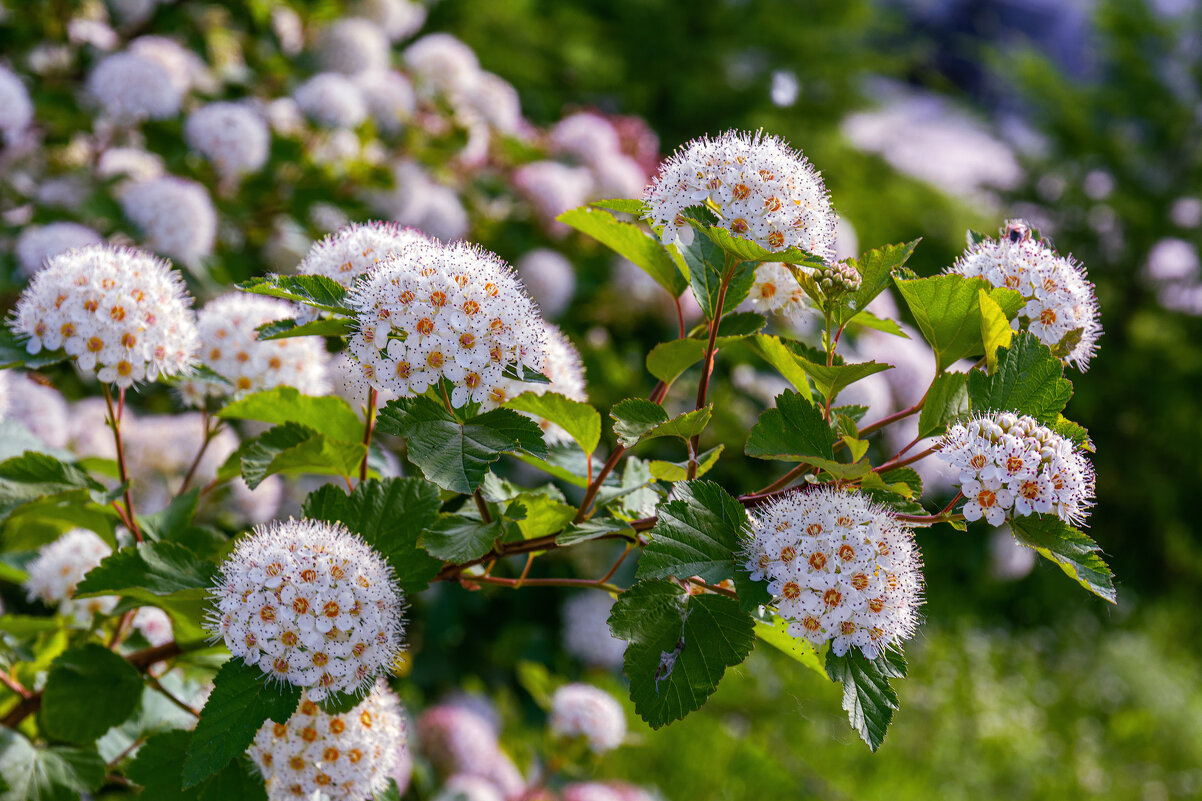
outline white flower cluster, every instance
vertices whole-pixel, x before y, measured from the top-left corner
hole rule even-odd
[[[367,274],[379,263],[406,252],[413,245],[428,244],[428,238],[419,231],[392,222],[371,221],[364,223],[354,223],[345,227],[315,243],[296,268],[297,274],[325,276],[348,288],[352,287],[358,278]]]
[[[600,592],[584,592],[571,597],[564,603],[562,613],[563,621],[562,636],[565,649],[588,665],[612,669],[622,666],[626,643],[613,635],[607,623],[614,601],[612,597]]]
[[[374,22],[382,28],[390,40],[397,41],[408,37],[421,28],[426,18],[426,7],[420,3],[409,0],[360,0],[353,9],[355,13]]]
[[[1006,222],[999,239],[986,239],[968,248],[949,271],[970,277],[982,277],[992,285],[1017,290],[1027,302],[1019,313],[1020,319],[1025,317],[1028,330],[1062,359],[1083,371],[1096,350],[1096,343],[1102,332],[1094,286],[1087,280],[1085,268],[1070,257],[1063,257],[1033,236],[1027,223],[1018,219]]]
[[[767,314],[777,314],[794,324],[798,323],[810,308],[806,294],[788,267],[780,263],[773,262],[760,264],[756,269],[753,286],[748,298],[749,305],[756,311]]]
[[[369,113],[381,133],[394,134],[400,131],[403,122],[412,118],[416,110],[416,96],[411,83],[403,74],[390,70],[375,70],[354,75],[354,81],[361,93]]]
[[[606,692],[588,684],[572,683],[560,687],[552,696],[549,726],[553,735],[568,738],[583,736],[594,753],[603,753],[617,748],[625,737],[626,731],[625,713],[620,704]]]
[[[323,67],[327,70],[348,75],[388,69],[390,56],[390,44],[384,31],[372,21],[360,18],[349,17],[335,20],[320,33],[319,55]]]
[[[296,799],[321,799],[331,801],[370,801],[387,786],[389,777],[406,747],[406,729],[399,698],[379,679],[366,698],[350,711],[339,715],[329,715],[307,694],[298,709],[286,723],[264,722],[247,752],[266,781],[267,794],[270,801],[292,801]]]
[[[468,777],[498,798],[511,801],[521,798],[526,787],[526,781],[510,758],[499,746],[497,733],[492,724],[474,709],[455,703],[443,703],[425,710],[417,721],[418,744],[422,754],[427,758],[439,776],[448,777],[448,786],[457,778]]]
[[[163,119],[175,115],[180,109],[183,91],[174,79],[172,73],[153,57],[133,52],[121,52],[106,57],[89,74],[87,82],[88,92],[99,101],[108,116],[119,122],[136,122],[147,119]]]
[[[28,226],[23,229],[18,237],[15,248],[21,274],[27,277],[31,276],[44,267],[48,259],[66,251],[102,242],[102,237],[95,230],[77,223],[64,221],[51,223],[41,226]]]
[[[1006,413],[992,413],[949,428],[939,443],[939,453],[959,471],[960,488],[966,499],[963,512],[967,520],[986,519],[990,525],[999,526],[1012,517],[1054,513],[1066,523],[1077,525],[1083,522],[1091,505],[1094,491],[1094,473],[1089,463],[1072,442],[1030,417]]]
[[[186,179],[169,175],[132,184],[121,194],[120,201],[124,214],[145,233],[148,247],[160,253],[193,266],[212,252],[217,232],[217,215],[210,196],[202,184]]]
[[[664,242],[690,244],[694,231],[684,218],[687,209],[706,204],[722,218],[720,223],[734,234],[752,240],[771,252],[797,247],[827,262],[833,258],[837,224],[822,177],[803,155],[776,137],[730,131],[714,139],[703,137],[688,143],[663,164],[644,196],[649,205],[648,219],[662,228]]]
[[[248,105],[231,102],[216,102],[201,107],[189,115],[184,128],[185,138],[189,146],[212,162],[218,174],[224,178],[231,178],[260,169],[267,161],[270,145],[270,133],[263,117]]]
[[[225,384],[197,379],[183,382],[180,386],[181,396],[190,405],[202,407],[205,397],[256,392],[282,386],[296,387],[302,394],[319,396],[329,393],[330,385],[327,375],[327,355],[322,341],[311,336],[259,341],[256,329],[261,325],[294,316],[293,306],[283,300],[234,292],[208,302],[196,316],[201,343],[199,361],[230,382]]]
[[[618,130],[610,120],[598,113],[582,112],[564,118],[553,127],[549,134],[549,142],[553,151],[573,158],[589,167],[594,184],[592,196],[602,198],[625,198],[640,195],[646,186],[647,174],[641,164],[622,150],[622,140]]]
[[[33,119],[33,105],[27,90],[18,76],[4,65],[0,64],[0,133],[11,140],[29,127]]]
[[[789,635],[806,639],[817,649],[829,642],[834,653],[840,656],[857,646],[868,659],[914,634],[922,586],[921,559],[911,532],[863,494],[823,486],[790,494],[758,510],[753,520],[753,536],[748,543],[746,567],[754,580],[767,580],[774,606],[788,623]]]
[[[328,72],[315,75],[296,88],[292,96],[301,109],[318,124],[334,128],[354,128],[366,119],[368,112],[366,101],[358,87],[350,78],[339,73]]]
[[[528,298],[511,268],[490,252],[466,243],[416,243],[376,267],[350,294],[347,303],[359,313],[358,330],[349,337],[349,350],[359,362],[366,380],[376,389],[388,389],[403,397],[418,395],[445,377],[453,387],[451,401],[457,407],[472,401],[501,404],[509,394],[503,371],[512,364],[540,371],[547,354],[547,331],[534,303]]]
[[[31,281],[18,300],[13,331],[29,337],[27,349],[30,353],[64,348],[84,373],[95,373],[100,381],[127,388],[137,381],[181,374],[190,367],[199,344],[191,303],[180,278],[167,264],[142,251],[97,245],[57,255]]]
[[[309,520],[288,520],[254,528],[252,535],[243,539],[221,567],[212,593],[218,605],[209,622],[215,635],[223,639],[232,653],[277,679],[305,688],[313,700],[323,700],[330,692],[356,692],[393,664],[402,646],[402,596],[389,565],[362,540],[339,525]]]
[[[55,606],[60,613],[86,625],[94,614],[106,614],[114,608],[118,600],[114,595],[75,600],[72,596],[76,587],[86,574],[112,553],[111,547],[92,531],[76,528],[68,531],[52,542],[40,548],[36,557],[27,567],[28,577],[24,585],[29,601],[39,600],[49,606]]]
[[[454,94],[469,89],[479,73],[479,63],[473,49],[452,35],[444,33],[432,33],[424,36],[407,47],[403,54],[403,60],[413,73],[418,84],[427,94],[437,93]]]

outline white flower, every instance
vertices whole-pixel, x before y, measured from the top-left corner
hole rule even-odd
[[[779,314],[791,320],[798,321],[809,307],[808,297],[788,267],[780,263],[761,263],[756,269],[753,286],[748,297],[749,305],[756,311],[767,314],[772,313]]]
[[[212,92],[217,88],[204,61],[197,55],[174,40],[163,36],[147,35],[133,40],[128,47],[129,52],[151,60],[159,65],[167,74],[174,87],[182,95],[194,88]]]
[[[88,76],[87,91],[98,100],[109,117],[121,122],[135,122],[147,119],[163,119],[175,115],[179,110],[182,100],[182,90],[174,83],[172,74],[158,61],[148,56],[130,52],[120,52],[107,57],[96,66]]]
[[[580,112],[566,117],[556,123],[549,133],[549,143],[553,152],[573,156],[586,164],[591,164],[604,156],[621,152],[619,136],[613,125],[605,118],[598,114],[590,112]]]
[[[301,109],[315,122],[328,127],[354,128],[366,119],[368,111],[366,102],[356,83],[349,78],[338,73],[326,72],[314,76],[303,83],[294,90],[293,97]]]
[[[390,70],[375,70],[354,75],[354,81],[361,91],[369,113],[381,132],[391,134],[398,132],[402,128],[402,123],[412,118],[416,110],[416,98],[412,85],[406,77],[398,72]]]
[[[378,264],[430,241],[421,232],[390,222],[371,221],[364,223],[353,223],[315,243],[297,267],[296,272],[303,275],[319,275],[331,279],[348,288],[352,287],[360,277],[367,275]]]
[[[0,131],[10,140],[28,128],[33,119],[33,106],[28,91],[18,76],[4,65],[0,64]]]
[[[1062,257],[1032,235],[1029,226],[1021,219],[1006,222],[998,239],[986,239],[967,250],[948,271],[970,277],[982,277],[992,285],[1017,290],[1027,302],[1019,313],[1020,323],[1025,322],[1028,330],[1062,359],[1084,372],[1096,349],[1096,343],[1102,332],[1094,286],[1087,280],[1085,268],[1070,257]]]
[[[545,248],[539,248],[529,252],[518,261],[516,268],[521,279],[546,316],[550,318],[558,317],[569,305],[575,293],[576,286],[575,269],[568,259],[556,251]]]
[[[304,695],[298,709],[286,723],[264,722],[247,752],[266,781],[269,801],[292,801],[296,799],[320,799],[332,801],[370,801],[385,788],[406,742],[405,724],[399,700],[382,680],[378,680],[366,698],[350,711],[339,715],[328,715],[316,702],[311,692]]]
[[[1030,417],[1006,413],[989,413],[949,428],[938,444],[940,455],[959,471],[961,489],[966,499],[963,512],[967,520],[986,519],[991,525],[999,526],[1013,517],[1052,513],[1071,525],[1080,525],[1087,515],[1094,494],[1094,473],[1089,463],[1070,441]]]
[[[162,254],[179,260],[187,264],[194,264],[211,253],[216,239],[217,215],[207,190],[199,183],[174,176],[163,177],[136,183],[126,189],[120,199],[124,214],[145,233],[149,247]]]
[[[201,344],[198,360],[231,383],[225,384],[200,380],[184,381],[179,388],[188,404],[201,406],[206,396],[239,395],[285,386],[296,387],[302,394],[318,396],[329,392],[329,383],[326,373],[327,356],[322,340],[310,336],[260,341],[256,329],[263,324],[292,317],[295,312],[291,304],[281,300],[235,292],[224,295],[206,304],[196,317]]]
[[[843,491],[824,485],[790,494],[758,510],[753,520],[753,535],[746,548],[746,566],[754,580],[767,580],[775,608],[787,622],[790,635],[805,639],[817,649],[829,642],[837,656],[856,646],[869,660],[914,634],[923,581],[920,556],[911,531],[863,494]]]
[[[170,616],[160,608],[147,606],[139,608],[133,618],[132,624],[151,646],[161,646],[170,642],[174,639],[173,625]]]
[[[754,241],[771,252],[797,247],[829,263],[835,249],[836,221],[822,177],[803,156],[776,137],[730,131],[714,139],[702,138],[692,141],[663,163],[644,196],[650,207],[647,218],[663,229],[664,242],[691,242],[692,229],[684,219],[689,208],[707,204],[720,216],[720,224],[735,234]]]
[[[575,347],[559,328],[549,323],[544,323],[546,331],[546,355],[537,370],[550,379],[550,383],[526,383],[506,378],[494,392],[497,397],[511,399],[526,392],[541,395],[547,392],[554,392],[573,400],[587,402],[587,395],[583,365]],[[551,443],[570,442],[571,436],[558,425],[547,420],[531,415],[543,430],[546,440]],[[488,407],[499,401],[491,397],[484,405]]]
[[[613,669],[622,665],[626,643],[612,635],[608,625],[608,618],[614,602],[612,597],[600,592],[586,592],[572,596],[564,603],[562,614],[563,620],[562,635],[565,649],[588,665]]]
[[[217,606],[209,621],[213,631],[237,657],[277,679],[306,689],[311,699],[320,700],[332,691],[355,692],[392,665],[401,648],[403,629],[401,614],[403,598],[388,563],[365,543],[340,525],[310,520],[291,520],[256,527],[251,535],[240,540],[233,554],[222,564],[213,591]]]
[[[142,251],[101,245],[95,245],[58,255],[30,281],[17,304],[13,331],[28,338],[27,348],[30,353],[63,348],[83,373],[94,373],[100,381],[128,387],[139,381],[180,374],[190,367],[199,343],[190,301],[180,278],[167,264]]]
[[[60,614],[69,617],[82,624],[87,624],[94,613],[107,614],[116,605],[117,597],[107,596],[76,600],[72,598],[75,588],[88,572],[100,564],[103,559],[112,553],[110,546],[94,533],[85,529],[77,528],[68,531],[54,541],[40,548],[36,557],[26,568],[28,577],[24,584],[28,600],[39,600],[49,606],[56,606]]]
[[[189,115],[184,130],[186,140],[190,146],[212,162],[219,175],[230,178],[259,170],[266,162],[269,154],[270,134],[266,122],[255,110],[243,104],[228,102],[217,102],[201,107]]]
[[[602,753],[615,749],[620,745],[626,733],[626,723],[625,714],[620,704],[604,691],[587,684],[575,683],[561,686],[552,696],[549,726],[553,735],[567,738],[584,736],[593,752]]]
[[[6,369],[0,375],[5,376],[6,396],[2,418],[17,421],[44,444],[53,448],[65,448],[68,441],[69,431],[67,403],[58,391],[37,381],[32,377]]]
[[[15,248],[20,271],[24,276],[31,276],[41,269],[50,258],[68,250],[100,243],[102,239],[99,233],[89,227],[72,222],[55,222],[40,226],[28,226],[23,229],[18,237]]]
[[[446,241],[462,238],[468,230],[469,224],[466,211],[453,190],[434,181],[419,164],[410,160],[399,160],[392,165],[394,188],[388,191],[367,193],[366,200],[376,213],[387,216],[403,225],[414,227],[436,238]]]
[[[426,18],[426,7],[420,3],[409,0],[360,0],[352,10],[359,16],[371,20],[381,27],[390,40],[395,41],[407,38],[421,28]]]
[[[422,753],[440,775],[469,774],[482,775],[488,766],[498,759],[500,753],[495,732],[487,720],[472,710],[460,705],[443,704],[427,708],[417,719],[418,745]]]
[[[490,252],[462,242],[448,245],[430,242],[415,244],[378,265],[348,296],[348,304],[358,312],[356,332],[349,337],[349,352],[358,360],[366,380],[375,388],[391,390],[401,397],[416,396],[445,378],[452,385],[451,402],[459,408],[471,401],[500,404],[509,396],[504,371],[511,364],[537,370],[543,365],[547,350],[545,326],[510,267]]]
[[[551,161],[539,161],[522,165],[513,171],[512,180],[515,187],[531,205],[538,216],[556,232],[566,232],[566,227],[554,220],[562,212],[584,205],[593,193],[594,181],[591,171],[584,167],[574,167]]]
[[[409,46],[403,53],[403,61],[412,70],[416,84],[428,94],[437,93],[453,93],[467,90],[478,77],[480,70],[477,57],[470,47],[450,34],[434,33],[422,37]]]
[[[457,100],[457,109],[467,117],[482,120],[490,129],[514,136],[523,124],[519,94],[514,86],[499,76],[486,72],[480,72],[473,83]]]
[[[348,75],[389,68],[390,48],[388,39],[384,32],[377,24],[367,19],[350,17],[336,20],[320,33],[319,56],[322,66],[329,71]]]

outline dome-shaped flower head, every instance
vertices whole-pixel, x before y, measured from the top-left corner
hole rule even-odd
[[[18,300],[12,330],[28,338],[27,350],[31,353],[62,348],[73,358],[81,372],[95,374],[100,381],[128,388],[137,381],[168,377],[185,372],[192,365],[199,342],[190,299],[178,274],[165,263],[140,250],[96,245],[56,255],[31,281]]]
[[[549,318],[557,317],[561,312],[565,311],[575,293],[576,283],[574,268],[568,259],[556,251],[545,248],[538,248],[527,253],[518,262],[516,266],[520,277],[529,292]]]
[[[456,704],[441,704],[427,709],[419,716],[416,726],[418,745],[421,752],[441,776],[470,773],[480,775],[500,756],[496,733],[488,721],[470,709]]]
[[[201,107],[189,115],[184,131],[188,145],[212,162],[218,174],[224,178],[231,178],[260,169],[267,161],[270,143],[270,133],[266,122],[258,112],[244,104],[229,102],[216,102]]]
[[[130,52],[120,52],[106,57],[94,67],[87,79],[87,92],[97,99],[108,116],[120,122],[136,122],[148,119],[163,119],[173,116],[179,111],[182,100],[182,91],[173,80],[172,74],[158,61],[148,56]]]
[[[24,131],[31,124],[33,117],[33,106],[28,91],[18,76],[4,65],[0,65],[0,133],[12,138]]]
[[[587,164],[593,163],[606,155],[621,152],[620,140],[617,131],[611,122],[599,114],[591,112],[580,112],[566,117],[555,124],[549,133],[549,143],[553,152],[573,156]]]
[[[293,98],[305,114],[320,125],[335,128],[353,128],[359,125],[366,119],[368,112],[366,101],[356,83],[342,74],[329,72],[316,75],[304,82],[293,91]]]
[[[772,252],[797,247],[827,262],[833,258],[837,223],[822,177],[801,153],[774,136],[730,131],[714,139],[704,137],[691,141],[663,163],[644,196],[649,206],[648,219],[663,228],[664,243],[680,242],[686,245],[692,242],[693,230],[684,219],[689,208],[706,204],[720,217],[720,225]]]
[[[349,75],[376,70],[383,70],[389,67],[390,46],[387,36],[377,24],[368,19],[349,17],[336,20],[322,30],[319,36],[319,55],[322,66],[329,71]]]
[[[293,801],[297,799],[328,799],[332,801],[370,801],[385,788],[401,753],[405,750],[406,732],[399,698],[379,679],[365,699],[350,711],[339,715],[331,715],[322,710],[309,693],[305,694],[298,709],[286,723],[264,722],[247,752],[266,781],[267,795],[270,801]]]
[[[201,343],[199,361],[230,382],[226,384],[213,381],[193,380],[183,382],[180,387],[184,399],[191,405],[202,405],[206,395],[244,394],[285,386],[296,387],[302,394],[319,396],[328,393],[330,386],[326,370],[328,358],[323,343],[315,337],[298,337],[263,341],[258,338],[257,328],[267,323],[292,317],[295,309],[287,301],[235,292],[224,295],[206,304],[196,316]]]
[[[348,304],[358,312],[357,329],[349,339],[349,350],[374,388],[393,390],[399,397],[417,396],[444,377],[452,386],[451,402],[459,408],[471,401],[501,404],[508,396],[508,381],[502,373],[511,365],[539,371],[547,356],[547,332],[534,303],[530,300],[510,267],[491,253],[468,243],[417,243],[378,265],[348,296]]]
[[[426,7],[420,3],[409,0],[361,0],[353,8],[354,13],[378,24],[391,41],[396,41],[407,38],[421,28],[426,18]]]
[[[1093,355],[1102,332],[1094,287],[1088,280],[1084,266],[1069,257],[1062,257],[1033,235],[1028,224],[1019,219],[1006,222],[999,239],[986,239],[970,247],[948,271],[970,277],[982,277],[992,285],[1017,290],[1027,303],[1019,313],[1019,326],[1023,325],[1060,358],[1084,372]]]
[[[40,548],[36,557],[26,568],[28,576],[24,584],[28,600],[39,600],[49,606],[57,607],[60,613],[86,624],[94,613],[107,613],[115,606],[117,599],[113,595],[77,600],[72,598],[76,587],[89,571],[98,566],[103,559],[112,553],[111,547],[91,531],[79,527],[68,531],[52,542]]]
[[[357,74],[354,78],[354,82],[361,92],[366,104],[368,111],[379,130],[384,133],[396,133],[401,129],[402,123],[412,118],[416,110],[416,96],[412,85],[406,77],[398,72],[390,70],[377,70]]]
[[[377,264],[404,253],[414,246],[429,243],[427,237],[419,231],[392,222],[371,221],[364,223],[354,223],[343,228],[315,243],[297,267],[296,272],[303,275],[320,275],[331,279],[348,288],[352,287],[358,278],[370,272]]]
[[[217,233],[217,215],[210,197],[204,186],[196,182],[174,176],[165,176],[132,184],[122,194],[120,200],[125,215],[144,232],[149,248],[188,264],[195,264],[212,252]]]
[[[522,382],[515,379],[504,379],[494,392],[494,397],[485,402],[485,406],[490,407],[527,392],[539,395],[552,392],[562,395],[572,400],[587,402],[587,395],[583,364],[576,348],[557,326],[544,322],[546,333],[546,357],[536,369],[550,379],[550,383],[540,384]],[[551,443],[570,442],[572,437],[561,427],[545,419],[531,415],[543,430],[546,440]]]
[[[1072,442],[1030,417],[1006,413],[990,413],[950,427],[939,443],[939,452],[960,474],[960,487],[966,499],[963,512],[967,520],[986,519],[991,525],[999,526],[1012,517],[1053,513],[1069,524],[1079,525],[1086,516],[1094,495],[1094,473],[1089,463]]]
[[[520,98],[516,88],[503,78],[495,74],[481,71],[474,82],[460,99],[458,109],[465,117],[481,121],[493,130],[512,135],[518,133],[523,123]]]
[[[211,628],[235,656],[284,682],[305,688],[310,698],[319,701],[332,692],[354,692],[362,689],[376,676],[393,664],[402,647],[402,596],[388,563],[358,537],[339,525],[319,521],[291,520],[256,527],[251,535],[240,540],[236,549],[221,567],[213,591],[217,607],[210,620]]]
[[[594,753],[602,753],[618,748],[626,734],[626,720],[624,711],[619,703],[606,692],[588,684],[572,683],[560,687],[552,696],[549,726],[553,735],[568,738],[583,736]]]
[[[563,605],[562,614],[563,623],[562,636],[565,649],[588,665],[613,669],[622,666],[626,643],[613,635],[607,623],[614,601],[612,597],[600,592],[584,592],[569,598]]]
[[[452,93],[466,91],[478,77],[480,70],[476,55],[470,47],[452,35],[444,33],[432,33],[422,37],[407,47],[403,53],[403,60],[412,72],[418,86],[428,93]]]
[[[217,87],[204,61],[196,54],[173,39],[164,36],[146,35],[137,38],[130,42],[128,48],[129,52],[157,63],[166,72],[177,91],[184,94],[194,88],[213,93]]]
[[[875,658],[882,650],[912,636],[923,582],[920,556],[910,530],[864,495],[823,486],[790,494],[757,510],[753,523],[753,535],[747,544],[747,568],[754,580],[766,580],[776,609],[787,622],[789,634],[809,641],[816,649],[829,642],[838,656],[857,646],[867,658]]]
[[[20,271],[25,276],[31,276],[44,266],[49,258],[69,250],[100,243],[103,238],[94,230],[77,222],[52,222],[42,226],[28,226],[23,229],[18,237],[15,248]]]

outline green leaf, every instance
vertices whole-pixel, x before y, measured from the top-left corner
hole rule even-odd
[[[1056,420],[1050,427],[1057,433],[1073,442],[1076,446],[1093,453],[1095,448],[1087,430],[1081,425],[1064,417],[1062,414],[1058,414]]]
[[[361,443],[329,439],[310,427],[292,422],[272,428],[244,446],[241,452],[242,474],[249,488],[254,489],[269,476],[277,473],[349,476],[357,472],[368,449]]]
[[[688,439],[704,431],[712,416],[712,406],[708,405],[702,409],[690,411],[671,419],[661,405],[642,399],[633,398],[621,401],[612,408],[610,414],[614,421],[614,431],[620,443],[628,448],[634,447],[640,441],[653,438],[673,436]]]
[[[854,325],[879,331],[903,338],[911,338],[896,321],[879,317],[871,312],[863,311],[856,314],[850,323]]]
[[[126,770],[126,776],[144,788],[140,798],[152,801],[263,801],[267,798],[263,780],[259,778],[246,757],[234,759],[215,775],[198,785],[186,790],[182,786],[182,773],[186,757],[193,735],[191,731],[173,730],[153,735],[144,744]]]
[[[303,304],[326,311],[345,314],[354,314],[353,310],[346,304],[347,289],[332,279],[323,276],[311,275],[266,275],[256,277],[237,285],[239,289],[250,293],[280,298]]]
[[[657,523],[650,533],[650,539],[639,561],[637,575],[641,580],[674,577],[685,579],[698,575],[705,583],[715,584],[735,576],[735,558],[741,551],[743,540],[750,535],[748,517],[741,503],[731,496],[719,485],[711,481],[695,480],[677,484],[673,499],[659,505]]]
[[[997,368],[997,348],[1009,348],[1014,332],[1004,311],[985,289],[979,289],[978,295],[980,314],[982,343],[986,358],[987,369],[991,374]]]
[[[611,214],[586,207],[581,207],[559,214],[557,220],[586,234],[635,264],[645,271],[671,295],[677,298],[687,287],[687,283],[677,267],[660,242],[648,234],[638,225],[618,220]]]
[[[1035,549],[1039,554],[1055,563],[1069,576],[1090,592],[1112,603],[1117,603],[1117,594],[1113,582],[1113,574],[1099,555],[1100,549],[1096,542],[1079,530],[1065,523],[1053,514],[1015,518],[1010,521],[1010,527],[1015,538],[1019,543]]]
[[[587,455],[595,450],[600,439],[601,429],[601,417],[598,411],[587,403],[573,400],[555,392],[547,392],[541,395],[533,392],[527,392],[507,402],[505,407],[529,413],[558,425],[566,431]]]
[[[423,530],[437,520],[441,501],[438,488],[430,482],[416,478],[393,478],[385,480],[370,479],[360,483],[350,495],[336,485],[327,485],[310,494],[303,503],[302,514],[307,518],[342,523],[388,560],[401,587],[408,595],[424,590],[442,567],[441,561],[433,558],[418,547],[419,536]]]
[[[43,453],[29,451],[0,463],[0,520],[20,505],[43,497],[77,489],[88,490],[91,495],[104,497],[108,491],[103,485],[91,478],[77,466],[62,461]]]
[[[81,598],[108,595],[120,595],[152,602],[158,597],[172,596],[178,599],[199,600],[206,598],[215,568],[212,563],[203,561],[187,548],[175,542],[162,541],[141,543],[122,548],[107,557],[87,574],[76,588],[75,597]]]
[[[819,674],[825,679],[830,678],[823,665],[822,657],[808,641],[790,636],[787,631],[788,622],[778,616],[770,616],[770,619],[755,618],[754,629],[757,639],[762,640],[796,661],[803,666]]]
[[[768,324],[765,316],[756,312],[736,311],[723,316],[718,328],[718,338],[740,338],[757,334]],[[704,338],[708,338],[708,326],[700,326],[699,337],[704,333]]]
[[[246,750],[265,721],[285,723],[297,709],[301,695],[300,688],[281,682],[266,683],[267,678],[259,668],[248,665],[234,657],[222,665],[213,680],[213,689],[197,723],[182,770],[183,787],[194,787],[220,771]]]
[[[679,249],[688,269],[689,283],[706,319],[713,320],[717,313],[718,301],[726,269],[726,253],[710,239],[705,237],[695,237],[691,245]],[[755,264],[745,260],[736,263],[730,277],[723,308],[728,311],[736,308],[747,296],[754,281]]]
[[[29,354],[27,347],[27,337],[19,337],[4,324],[0,324],[0,369],[23,367],[30,370],[34,370],[73,358],[61,349],[51,351],[43,349],[37,354]]]
[[[607,535],[622,533],[627,539],[635,540],[635,533],[626,522],[610,518],[598,518],[594,517],[579,524],[571,524],[566,526],[563,531],[556,539],[556,543],[561,546],[567,546],[600,538]]]
[[[749,434],[745,448],[746,455],[762,459],[773,459],[789,461],[807,461],[809,457],[817,457],[829,461],[834,459],[833,449],[834,435],[819,409],[796,392],[787,391],[776,398],[776,408],[765,410]]]
[[[97,790],[103,784],[107,769],[105,763],[94,748],[76,748],[60,747],[36,748],[22,733],[0,726],[0,784],[6,791],[2,797],[6,801],[75,801]]]
[[[754,646],[753,619],[730,598],[711,594],[689,596],[678,583],[668,580],[641,581],[617,597],[608,621],[614,636],[629,642],[624,659],[624,671],[630,681],[630,696],[637,712],[648,724],[657,729],[698,709],[714,691],[727,668],[742,663]]]
[[[274,424],[297,423],[333,439],[357,443],[363,438],[364,426],[358,415],[345,400],[335,396],[313,397],[303,395],[293,387],[281,386],[271,390],[255,393],[234,401],[217,413],[219,418],[252,420]]]
[[[139,526],[146,537],[151,540],[175,540],[191,525],[196,513],[199,499],[199,488],[194,488],[174,498],[166,508],[152,515],[138,516]]]
[[[775,251],[769,251],[755,242],[738,235],[734,235],[727,229],[720,226],[695,226],[715,245],[723,251],[737,257],[740,261],[757,263],[764,262],[779,262],[787,264],[807,264],[816,265],[821,263],[820,259],[796,247]]]
[[[301,323],[294,319],[275,320],[259,326],[256,330],[257,340],[266,341],[306,336],[340,337],[350,335],[355,329],[355,321],[347,317],[328,317]]]
[[[794,354],[795,361],[807,374],[821,395],[833,402],[841,390],[860,380],[876,373],[891,369],[892,365],[880,363],[874,361],[848,364],[838,363],[828,366],[824,363],[813,361],[799,354]]]
[[[752,340],[755,348],[762,358],[771,365],[807,400],[811,397],[810,385],[807,379],[805,370],[799,362],[797,355],[782,342],[779,337],[763,335],[756,335]]]
[[[679,482],[688,479],[688,460],[677,462],[661,460],[652,460],[647,464],[652,477],[658,480],[670,482]],[[704,476],[717,462],[725,447],[722,443],[698,455],[696,477]]]
[[[899,707],[898,697],[887,680],[906,677],[906,663],[899,653],[889,652],[871,660],[866,659],[857,648],[852,648],[843,656],[838,656],[832,651],[827,653],[825,666],[832,680],[843,684],[842,708],[848,713],[849,722],[874,753],[882,743],[895,712]]]
[[[535,422],[510,409],[495,409],[461,424],[443,407],[426,397],[391,400],[379,413],[377,426],[379,431],[405,437],[408,445],[408,458],[423,471],[425,477],[444,489],[468,495],[479,487],[490,467],[503,453],[524,450],[539,458],[548,455],[541,431]]]
[[[921,438],[936,436],[944,432],[947,425],[967,416],[970,411],[968,387],[968,374],[955,372],[938,374],[929,389],[919,416],[918,435]]]
[[[1063,377],[1063,366],[1033,334],[1025,332],[1016,336],[1010,348],[999,350],[997,371],[990,376],[974,371],[968,378],[968,390],[974,411],[1009,411],[1019,414],[1029,415],[1046,424],[1054,423],[1072,395],[1073,387],[1071,382]]]
[[[913,253],[920,239],[909,242],[884,246],[864,253],[857,259],[847,260],[860,273],[861,281],[859,289],[851,295],[850,302],[840,307],[836,323],[842,325],[855,318],[860,324],[876,327],[865,321],[869,314],[864,311],[877,296],[892,284],[893,271],[905,264]]]
[[[705,353],[706,343],[696,339],[678,339],[656,345],[646,357],[647,370],[656,378],[668,384],[674,382],[678,376],[693,365],[701,361]]]
[[[500,520],[495,520],[487,525],[478,519],[460,515],[443,515],[423,532],[420,545],[430,554],[440,559],[458,563],[480,558],[490,551],[494,543],[504,535],[504,529]]]
[[[56,739],[84,745],[97,739],[113,726],[119,725],[134,713],[142,694],[142,680],[136,669],[126,660],[101,645],[92,643],[63,652],[51,664],[42,700],[41,720],[48,733]]]
[[[638,199],[608,199],[602,200],[592,201],[590,205],[600,208],[623,213],[641,216],[647,213],[648,206],[645,201]]]
[[[557,499],[546,494],[537,492],[527,492],[518,496],[513,502],[520,505],[525,511],[525,516],[515,522],[525,540],[558,532],[573,519],[577,511],[576,507],[564,503],[561,498]]]
[[[895,284],[911,311],[922,333],[935,352],[938,370],[942,371],[959,359],[984,353],[979,292],[983,289],[995,301],[1008,319],[1014,316],[1023,304],[1022,296],[1013,290],[992,287],[986,280],[954,274],[947,274],[927,278],[908,280],[894,279]]]

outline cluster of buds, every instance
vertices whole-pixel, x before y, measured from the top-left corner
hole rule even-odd
[[[818,268],[814,274],[814,279],[817,286],[828,299],[833,299],[843,294],[857,291],[861,287],[862,278],[853,265],[845,262],[841,262],[833,264],[825,264]]]

